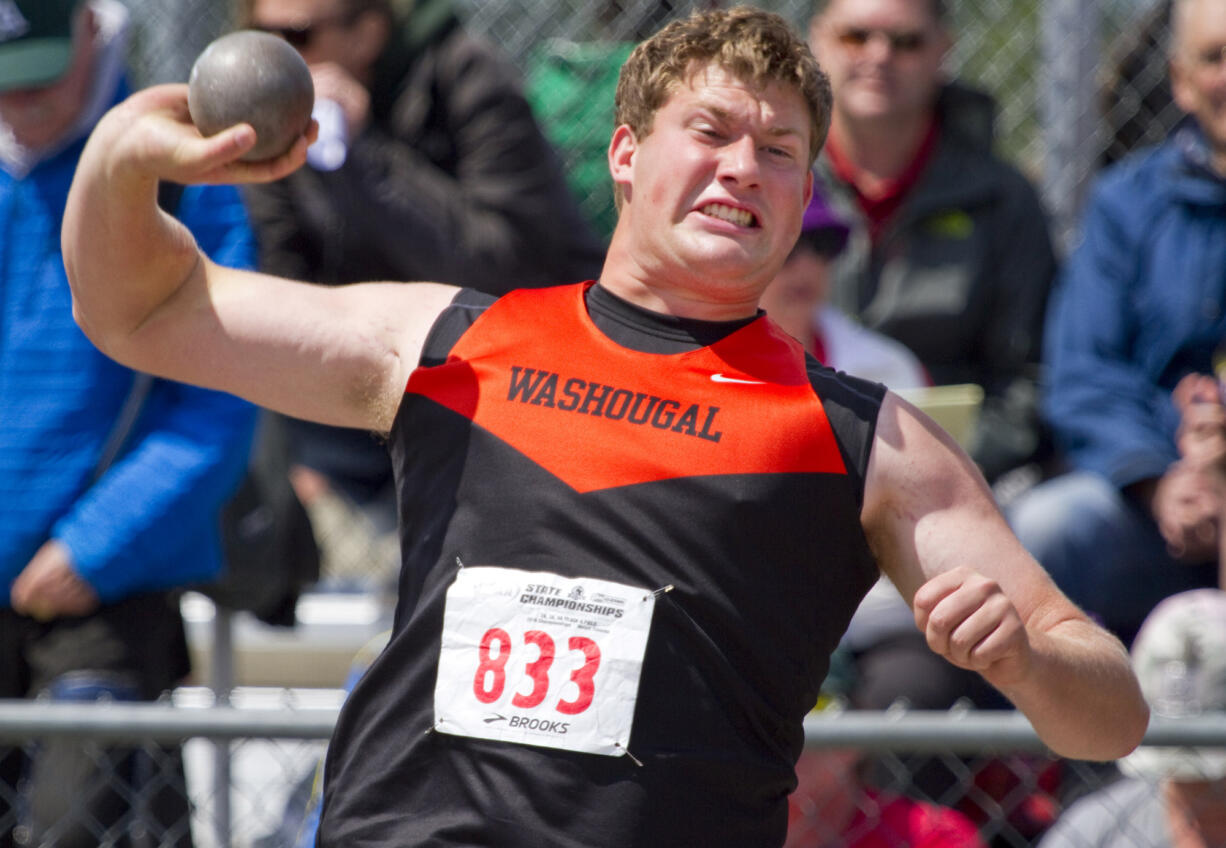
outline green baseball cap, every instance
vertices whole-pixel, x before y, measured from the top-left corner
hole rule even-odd
[[[0,91],[43,86],[54,82],[65,74],[71,62],[73,50],[72,33],[73,15],[84,0],[0,0]]]

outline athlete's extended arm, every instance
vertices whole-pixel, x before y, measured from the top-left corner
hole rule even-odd
[[[1023,711],[1045,743],[1057,754],[1078,759],[1108,760],[1120,757],[1138,745],[1147,727],[1148,711],[1124,647],[1071,603],[1023,548],[1005,522],[975,466],[946,434],[906,402],[889,393],[881,410],[869,470],[862,518],[869,542],[880,565],[912,605],[918,625],[932,649],[959,666],[978,671]]]
[[[310,137],[301,137],[286,155],[267,163],[245,163],[237,160],[255,141],[253,130],[244,124],[203,140],[189,120],[184,84],[142,90],[110,111],[95,128],[79,163],[65,213],[62,243],[78,323],[101,350],[131,367],[185,382],[224,390],[297,417],[374,430],[388,429],[428,328],[455,291],[448,286],[381,283],[333,288],[303,284],[215,265],[200,252],[187,229],[155,205],[158,180],[186,183],[239,183],[278,179],[302,164]]]

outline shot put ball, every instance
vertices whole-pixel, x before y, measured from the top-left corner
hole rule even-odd
[[[256,130],[256,145],[240,158],[246,161],[260,161],[282,155],[306,129],[310,122],[314,98],[313,84],[308,67],[296,50],[283,39],[270,33],[251,30],[240,30],[220,37],[209,44],[196,59],[189,76],[188,105],[191,118],[199,131],[206,137],[239,123],[248,123]]]

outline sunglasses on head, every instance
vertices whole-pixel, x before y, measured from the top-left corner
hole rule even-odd
[[[320,30],[327,27],[334,26],[347,27],[353,23],[356,17],[353,13],[345,12],[319,18],[296,26],[281,26],[252,23],[249,28],[280,36],[292,46],[299,50],[309,47]]]
[[[837,35],[838,41],[846,47],[856,49],[865,47],[875,36],[879,35],[887,40],[892,51],[902,53],[916,52],[922,49],[927,43],[928,37],[923,31],[893,31],[878,29],[852,27],[841,30]]]

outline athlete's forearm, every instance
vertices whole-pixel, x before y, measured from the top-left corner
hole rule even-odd
[[[1096,761],[1114,760],[1129,753],[1140,743],[1148,724],[1148,710],[1124,648],[1112,635],[1087,620],[1066,620],[1047,631],[1032,635],[1033,659],[1026,680],[1000,688],[1025,715],[1048,747],[1061,756]]]

